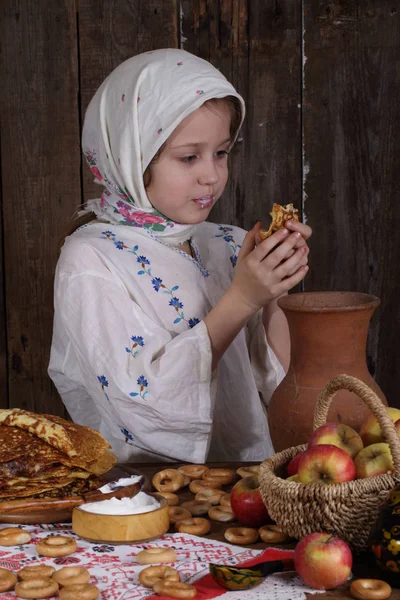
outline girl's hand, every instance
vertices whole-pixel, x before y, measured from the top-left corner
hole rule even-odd
[[[257,244],[257,234],[260,228],[259,223],[245,236],[235,269],[235,275],[231,286],[240,300],[255,311],[262,307],[272,300],[287,292],[301,281],[305,276],[308,270],[308,249],[305,239],[311,235],[311,229],[306,225],[299,223],[293,223]]]
[[[301,235],[293,249],[291,249],[286,257],[287,258],[291,257],[297,249],[303,247],[307,248],[306,253],[307,258],[310,250],[307,245],[307,240],[311,237],[312,233],[312,229],[307,225],[303,223],[295,221],[287,221],[285,224],[285,228],[292,232],[299,232]],[[256,230],[256,245],[260,244],[262,240],[259,235],[259,232],[261,228],[261,225],[258,221],[255,226]]]

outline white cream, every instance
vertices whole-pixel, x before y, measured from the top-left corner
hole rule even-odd
[[[153,497],[143,492],[140,492],[132,498],[120,498],[122,499],[113,498],[106,500],[84,504],[80,506],[80,509],[91,513],[111,515],[127,515],[144,513],[156,510],[162,505]]]
[[[98,489],[104,494],[113,492],[117,486],[121,487],[128,486],[132,485],[137,482],[141,479],[141,476],[132,476],[128,478],[121,478],[113,482],[112,485],[108,484],[105,485]]]

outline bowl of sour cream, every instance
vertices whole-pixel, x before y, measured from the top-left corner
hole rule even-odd
[[[163,497],[157,494],[147,493],[140,491],[134,497],[114,498],[87,503],[73,509],[72,516],[72,529],[78,536],[91,542],[102,543],[124,544],[145,542],[159,537],[168,531],[170,523],[167,502]],[[135,482],[134,478],[122,479],[118,482],[122,485],[128,485]],[[105,493],[111,492],[107,485],[100,489]]]

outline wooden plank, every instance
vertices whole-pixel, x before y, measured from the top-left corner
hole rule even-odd
[[[5,299],[5,275],[3,249],[3,212],[2,208],[3,204],[2,200],[1,179],[0,180],[0,408],[8,408],[8,388],[7,365],[7,347],[6,324]],[[0,165],[1,163],[1,153],[0,155]]]
[[[371,371],[386,394],[390,405],[400,406],[398,391],[400,384],[397,347],[400,334],[400,312],[398,299],[400,294],[400,215],[396,208],[400,179],[400,164],[398,151],[400,72],[398,68],[400,57],[400,12],[396,3],[367,0],[336,0],[326,3],[315,0],[304,0],[305,52],[304,124],[305,182],[305,211],[315,231],[312,241],[311,271],[306,281],[306,289],[354,290],[376,294],[383,300],[370,328],[368,360]]]
[[[247,114],[242,133],[243,141],[232,157],[230,182],[223,197],[209,216],[214,222],[231,223],[247,228],[251,227],[257,219],[262,219],[265,224],[269,224],[268,213],[274,201],[300,203],[301,130],[299,109],[301,88],[300,47],[300,8],[298,2],[267,0],[261,3],[248,0],[220,0],[213,2],[206,0],[182,0],[182,47],[210,61],[230,80],[246,101]]]
[[[89,102],[96,90],[108,74],[123,61],[137,54],[159,48],[168,47],[178,47],[178,15],[177,0],[147,0],[143,3],[139,0],[79,0],[79,34],[81,89],[81,110],[82,118]],[[83,171],[84,195],[85,200],[99,196],[99,186],[95,184],[88,168],[84,167]]]
[[[76,27],[75,0],[43,0],[40,5],[34,0],[22,2],[3,0],[0,35],[2,42],[1,64],[2,76],[2,100],[1,141],[2,155],[5,277],[9,375],[9,403],[11,407],[19,407],[37,411],[63,414],[63,407],[47,375],[47,370],[52,331],[53,310],[52,306],[54,269],[57,258],[59,241],[69,215],[80,202],[78,95]]]

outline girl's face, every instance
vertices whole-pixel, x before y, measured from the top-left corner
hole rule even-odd
[[[228,175],[227,150],[231,141],[230,134],[231,113],[226,102],[214,102],[209,107],[204,105],[192,113],[181,122],[168,139],[159,159],[151,165],[151,181],[146,190],[151,204],[160,212],[175,222],[186,224],[194,224],[202,222],[207,218],[212,207],[220,197],[225,187]]]

